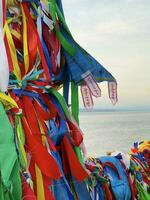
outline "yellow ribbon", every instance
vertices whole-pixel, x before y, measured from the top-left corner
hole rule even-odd
[[[23,6],[21,5],[22,16],[23,24],[23,49],[24,59],[25,71],[27,74],[29,67],[29,59],[28,48],[27,33],[27,21],[26,16],[24,12]]]
[[[43,179],[41,171],[37,165],[35,164],[36,178],[37,192],[37,200],[45,200],[44,189],[43,183]]]
[[[24,146],[24,137],[23,130],[20,117],[18,117],[17,133],[18,143],[21,155],[22,160],[21,158],[22,162],[23,160],[22,165],[24,166],[22,166],[25,170],[27,166],[27,159],[26,152]]]
[[[10,6],[14,6],[18,4],[19,3],[15,0],[7,0],[7,5]]]
[[[21,80],[21,73],[20,68],[18,62],[16,50],[14,42],[9,28],[7,21],[5,22],[5,26],[4,28],[6,36],[8,41],[8,45],[10,50],[11,57],[14,69],[14,74],[16,75],[17,79],[17,80]]]
[[[9,96],[4,93],[0,92],[0,100],[5,106],[7,110],[14,108],[18,108],[18,106],[16,102]]]
[[[150,142],[148,141],[143,142],[142,144],[140,144],[138,148],[139,152],[144,152],[142,151],[146,150],[150,151]]]
[[[21,34],[15,30],[13,28],[11,31],[11,34],[17,38],[19,40],[21,40]]]

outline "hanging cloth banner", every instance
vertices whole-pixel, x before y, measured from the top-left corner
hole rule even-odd
[[[4,92],[7,91],[9,76],[9,70],[8,61],[7,57],[6,52],[4,41],[3,28],[3,8],[2,1],[0,1],[0,90]]]
[[[88,86],[86,85],[82,85],[81,88],[81,92],[83,100],[84,106],[86,109],[92,109],[93,107],[94,106],[92,97],[91,92]]]
[[[118,100],[117,93],[117,83],[115,82],[108,82],[108,87],[109,97],[113,105],[115,105],[116,104]]]

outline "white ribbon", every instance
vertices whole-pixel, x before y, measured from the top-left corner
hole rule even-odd
[[[2,1],[0,1],[0,90],[3,92],[7,91],[9,79],[9,69],[7,56],[4,42],[3,27],[3,16]]]
[[[115,105],[116,104],[118,100],[117,93],[117,83],[115,82],[108,82],[108,87],[109,97],[113,105]]]
[[[42,40],[42,24],[41,20],[42,16],[42,12],[40,6],[38,7],[38,11],[37,24],[37,30],[40,40]]]
[[[92,109],[93,107],[93,100],[91,94],[91,92],[88,86],[86,85],[81,85],[81,92],[84,105],[85,108],[88,109]]]
[[[54,29],[54,25],[52,24],[54,24],[52,20],[49,18],[43,13],[43,19],[44,23],[48,26],[50,30],[53,30]]]
[[[101,97],[101,92],[100,88],[97,83],[93,78],[91,73],[88,71],[86,73],[82,75],[83,78],[86,84],[89,88],[91,92],[92,95],[96,97]]]

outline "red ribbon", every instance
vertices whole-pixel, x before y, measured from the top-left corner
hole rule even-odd
[[[63,141],[63,145],[64,149],[63,154],[66,154],[66,157],[68,161],[69,166],[71,173],[77,181],[80,181],[78,182],[85,180],[87,177],[88,179],[88,174],[82,166],[79,161],[69,141],[68,142],[68,138],[65,136],[64,135]]]
[[[27,20],[30,25],[31,27],[32,25],[32,35],[33,33],[34,37],[37,37],[37,43],[41,59],[41,62],[45,72],[46,79],[49,83],[50,77],[50,76],[48,68],[45,57],[41,43],[39,36],[37,32],[37,30],[34,23],[32,19],[29,11],[27,7],[27,4],[26,3],[22,3],[23,8],[26,16],[27,18]]]
[[[68,121],[68,125],[70,130],[69,134],[70,133],[71,140],[75,147],[76,145],[76,147],[80,146],[80,145],[83,141],[83,136],[78,126],[77,126],[73,123],[68,120],[67,123]]]
[[[33,65],[35,61],[37,52],[38,42],[37,34],[34,34],[34,29],[31,25],[31,23],[27,23],[27,32],[28,36],[27,34],[28,44],[29,55],[29,59],[30,63],[29,61],[30,66],[29,67],[29,72],[33,67]]]
[[[22,186],[22,199],[25,200],[37,200],[37,199],[34,193],[28,184],[25,180],[23,176],[21,176]]]
[[[51,59],[52,65],[52,70],[54,74],[57,74],[57,57],[60,47],[60,43],[56,36],[55,32],[54,31],[49,29],[47,25],[44,22],[43,25],[43,37],[47,46]]]

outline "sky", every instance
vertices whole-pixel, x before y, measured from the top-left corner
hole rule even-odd
[[[117,80],[118,84],[118,97],[119,101],[114,109],[123,108],[143,109],[141,108],[150,109],[150,8],[150,0],[93,0],[95,1],[87,0],[63,0],[63,3],[66,19],[72,33],[77,42],[99,61],[109,71],[110,71]],[[105,109],[108,108],[113,108],[108,97],[107,83],[101,83],[100,87],[102,91],[102,97],[94,100],[95,108]],[[81,99],[81,108],[83,105]]]

